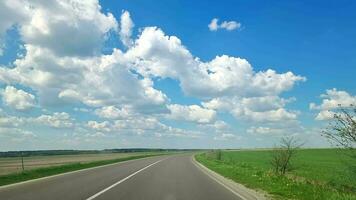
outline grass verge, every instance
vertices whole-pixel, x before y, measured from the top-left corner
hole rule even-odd
[[[21,173],[14,173],[0,176],[0,186],[16,183],[25,181],[44,177],[73,171],[89,168],[105,165],[110,164],[131,160],[149,157],[161,155],[165,155],[163,154],[143,154],[145,155],[141,155],[126,157],[115,159],[99,161],[90,162],[86,163],[76,163],[50,167],[41,168],[30,170],[25,171]]]
[[[279,176],[274,174],[271,170],[269,162],[271,155],[271,151],[223,151],[218,160],[216,155],[209,153],[200,154],[196,155],[196,160],[212,170],[224,176],[242,184],[250,188],[261,189],[270,194],[275,199],[298,199],[307,200],[311,199],[320,200],[338,199],[343,200],[356,200],[356,181],[349,173],[344,164],[345,159],[338,150],[328,149],[310,149],[306,150],[300,150],[293,162],[294,169],[285,176]]]

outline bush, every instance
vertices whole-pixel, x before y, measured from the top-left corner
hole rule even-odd
[[[294,137],[285,137],[281,139],[279,147],[274,148],[273,152],[272,150],[272,155],[271,164],[276,174],[284,175],[286,172],[292,169],[291,162],[292,158],[294,157],[297,152],[297,150],[303,145],[297,141]]]
[[[220,161],[222,160],[222,151],[220,150],[216,150],[215,155],[216,153],[216,159]]]

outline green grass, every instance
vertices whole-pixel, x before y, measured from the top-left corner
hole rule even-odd
[[[226,177],[243,184],[250,188],[261,189],[272,195],[276,199],[318,199],[322,200],[333,199],[338,199],[351,200],[356,199],[356,179],[345,164],[353,161],[340,150],[334,149],[304,149],[298,151],[297,155],[292,161],[293,169],[285,176],[280,176],[276,175],[272,172],[270,163],[271,151],[223,151],[220,160],[217,160],[215,154],[211,153],[200,154],[196,156],[197,160],[209,168]]]
[[[54,175],[72,171],[99,166],[104,165],[120,162],[130,160],[148,157],[161,155],[165,155],[163,154],[145,154],[141,155],[126,157],[115,159],[99,161],[90,162],[86,163],[79,163],[69,164],[58,166],[49,167],[41,168],[25,171],[21,173],[14,173],[0,176],[0,186],[24,181]]]

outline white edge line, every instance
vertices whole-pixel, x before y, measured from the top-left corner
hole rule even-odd
[[[40,181],[44,180],[61,176],[66,175],[87,171],[95,169],[101,168],[124,163],[131,162],[139,160],[151,158],[157,156],[150,156],[142,158],[141,158],[129,160],[119,162],[103,165],[78,170],[72,171],[67,172],[54,175],[48,176],[43,177],[29,180],[16,183],[0,186],[0,190],[3,189],[29,183],[33,182]]]
[[[207,168],[195,160],[194,154],[191,158],[192,161],[194,165],[204,173],[210,177],[212,179],[224,187],[237,196],[243,200],[249,200],[247,199],[243,196],[235,191],[230,187],[225,184],[210,174],[205,170],[202,169],[207,169]]]
[[[127,180],[135,175],[148,168],[160,162],[165,159],[161,159],[161,160],[155,162],[133,173],[117,182],[102,190],[88,198],[85,200],[91,200],[95,199],[95,198],[109,190],[123,182]]]

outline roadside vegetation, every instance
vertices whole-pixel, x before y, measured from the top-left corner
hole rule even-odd
[[[146,154],[130,156],[114,159],[97,161],[81,163],[79,161],[78,163],[66,164],[58,166],[47,167],[29,170],[26,170],[22,172],[18,173],[13,173],[5,175],[1,175],[0,178],[0,186],[24,181],[34,179],[40,178],[44,177],[63,173],[73,171],[104,165],[111,164],[124,161],[136,159],[148,157],[161,155],[165,155],[162,153],[144,153]]]
[[[261,189],[271,194],[274,199],[310,199],[321,200],[332,199],[349,200],[356,199],[356,105],[351,105],[344,107],[339,104],[339,109],[331,111],[334,115],[328,127],[322,130],[322,135],[329,139],[331,143],[339,148],[327,149],[301,149],[303,143],[292,137],[283,137],[278,145],[271,150],[257,151],[225,151],[217,150],[198,155],[195,158],[204,165],[222,175],[251,188]]]
[[[274,154],[273,150],[235,151],[213,151],[197,155],[196,159],[204,165],[222,175],[248,187],[263,190],[271,194],[274,199],[318,199],[322,200],[331,199],[343,199],[347,200],[356,199],[356,182],[346,164],[345,163],[352,162],[351,158],[344,154],[348,150],[332,149],[299,149],[291,160],[290,167],[284,175],[275,172],[271,162]]]
[[[352,177],[356,181],[356,106],[351,104],[349,107],[345,108],[340,105],[340,107],[334,114],[333,120],[330,122],[329,126],[322,131],[322,134],[330,140],[332,144],[333,144],[346,151],[342,152],[349,157],[349,162],[344,163],[348,168]]]

